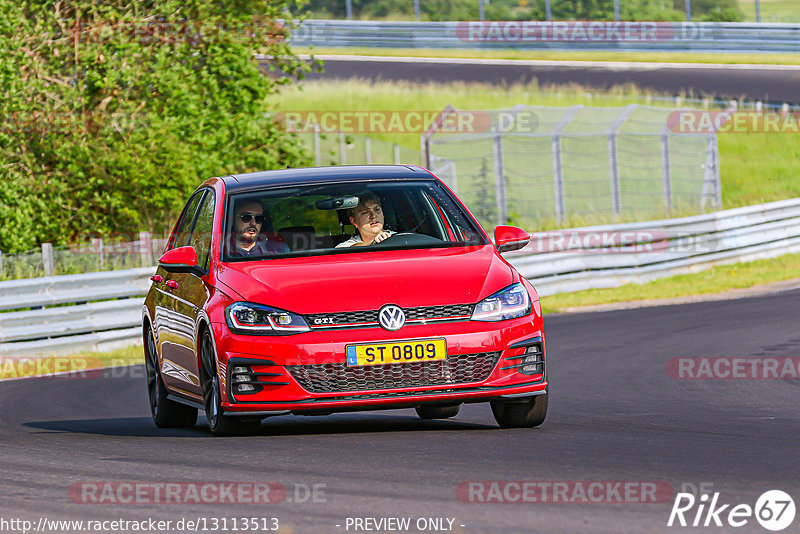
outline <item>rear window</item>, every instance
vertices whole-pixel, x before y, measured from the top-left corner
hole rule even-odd
[[[395,182],[369,181],[267,189],[231,195],[226,207],[223,243],[224,261],[295,256],[351,253],[372,251],[380,249],[427,248],[480,245],[488,243],[476,224],[448,192],[435,181]]]

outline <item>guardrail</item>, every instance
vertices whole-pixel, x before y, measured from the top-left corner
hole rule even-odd
[[[141,308],[150,283],[149,277],[156,271],[154,267],[136,269],[38,278],[0,282],[0,312],[0,337],[0,356],[14,357],[56,352],[67,352],[85,350],[108,350],[141,340]]]
[[[446,48],[487,49],[499,48],[572,50],[585,49],[635,50],[743,51],[797,52],[800,48],[800,24],[752,23],[675,22],[543,21],[513,21],[507,22],[489,21],[429,22],[358,21],[307,19],[289,37],[292,44],[302,46],[341,47]]]
[[[606,225],[532,234],[531,243],[520,251],[505,256],[534,285],[541,296],[598,288],[609,288],[631,283],[644,283],[659,278],[700,271],[714,265],[766,258],[800,251],[800,198],[682,218],[616,225]]]
[[[771,257],[800,251],[800,198],[688,217],[637,223],[576,228],[531,234],[531,242],[522,250],[506,254],[507,259],[534,285],[541,296],[593,288],[608,288],[630,283],[641,283],[667,276],[700,271],[713,265]],[[0,282],[0,323],[0,356],[13,357],[82,350],[102,350],[141,341],[141,308],[154,268],[137,269]]]

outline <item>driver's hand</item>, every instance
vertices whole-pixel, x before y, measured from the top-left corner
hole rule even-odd
[[[373,241],[372,244],[376,244],[381,242],[386,239],[392,235],[389,231],[384,230],[377,235]]]

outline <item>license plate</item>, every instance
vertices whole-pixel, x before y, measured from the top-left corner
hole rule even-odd
[[[394,364],[446,360],[446,339],[429,339],[425,340],[394,342],[371,344],[346,345],[347,366],[360,366]]]

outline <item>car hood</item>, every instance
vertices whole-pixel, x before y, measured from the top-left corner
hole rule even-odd
[[[235,291],[246,301],[264,304],[303,314],[356,310],[373,310],[390,303],[403,307],[474,303],[515,282],[514,270],[494,251],[492,245],[467,247],[389,251],[374,251],[323,256],[301,257],[221,264],[217,274],[218,280]]]

